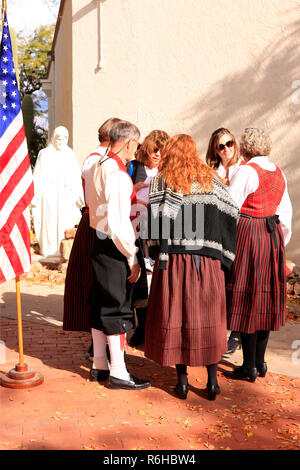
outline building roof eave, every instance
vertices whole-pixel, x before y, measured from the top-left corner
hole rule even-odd
[[[58,16],[54,33],[50,55],[50,57],[47,70],[47,74],[46,79],[48,79],[51,67],[52,61],[54,61],[54,52],[57,38],[60,26],[62,16],[65,3],[65,0],[61,0]]]

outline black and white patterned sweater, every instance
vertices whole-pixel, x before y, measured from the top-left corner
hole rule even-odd
[[[213,180],[214,188],[206,193],[197,181],[192,184],[190,195],[185,195],[181,192],[175,192],[168,188],[163,177],[159,174],[153,179],[150,187],[148,212],[141,225],[141,237],[147,240],[150,254],[153,258],[159,256],[161,269],[166,269],[169,253],[184,253],[211,257],[220,260],[223,267],[230,269],[235,257],[237,223],[239,215],[239,209],[227,191],[226,187],[214,176]]]

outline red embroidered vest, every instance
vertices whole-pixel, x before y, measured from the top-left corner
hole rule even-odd
[[[129,176],[125,165],[122,161],[117,155],[112,152],[109,152],[107,156],[115,160],[118,165],[120,170],[126,173],[130,179],[131,180],[130,176]],[[135,188],[134,190],[134,185],[132,191],[130,198],[131,200],[131,206],[132,206],[137,203]],[[133,220],[135,217],[136,216],[131,216],[131,220]]]
[[[269,217],[275,215],[278,206],[282,198],[285,188],[285,181],[281,171],[276,165],[276,171],[269,171],[262,168],[257,163],[249,163],[247,164],[256,170],[259,180],[259,185],[256,191],[248,195],[241,209],[241,213],[255,217]]]

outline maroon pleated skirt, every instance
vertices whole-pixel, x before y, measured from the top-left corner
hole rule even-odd
[[[160,270],[156,261],[153,274],[146,319],[145,356],[164,366],[178,364],[183,364],[194,366],[214,364],[220,361],[222,355],[227,350],[226,315],[225,282],[220,261],[208,257],[200,256],[198,269],[193,255],[188,254],[170,254],[166,270]]]
[[[250,218],[241,217],[238,223],[237,232],[237,250],[235,260],[226,283],[228,329],[248,333],[254,333],[259,330],[278,330],[285,324],[286,308],[286,287],[285,264],[285,253],[282,232],[279,224],[275,224],[273,235],[268,231],[266,219]]]
[[[78,226],[69,259],[65,282],[64,303],[63,329],[69,331],[83,331],[90,332],[89,319],[91,308],[88,300],[93,281],[93,274],[91,260],[91,254],[95,233],[94,229],[89,226],[89,213],[84,213]]]

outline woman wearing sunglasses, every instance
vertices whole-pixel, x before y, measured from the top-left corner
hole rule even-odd
[[[208,165],[216,170],[218,174],[225,182],[228,186],[233,176],[243,162],[239,157],[238,145],[234,136],[227,128],[219,128],[212,133],[209,143],[206,156],[206,161]],[[226,354],[233,354],[235,351],[241,344],[240,334],[238,332],[232,331],[229,337],[227,350]]]
[[[152,178],[158,174],[158,167],[161,157],[161,152],[166,142],[169,138],[168,134],[161,130],[154,130],[147,135],[135,154],[136,159],[127,164],[127,170],[132,179],[135,189],[137,198],[137,202],[147,205],[148,201],[149,189]],[[138,325],[130,341],[130,345],[134,347],[138,346],[144,342],[145,332],[145,322],[148,297],[148,281],[150,284],[152,266],[146,256],[146,245],[139,239],[139,253],[142,253],[143,258],[139,259],[142,270],[140,278],[136,284],[134,290],[134,295]]]

